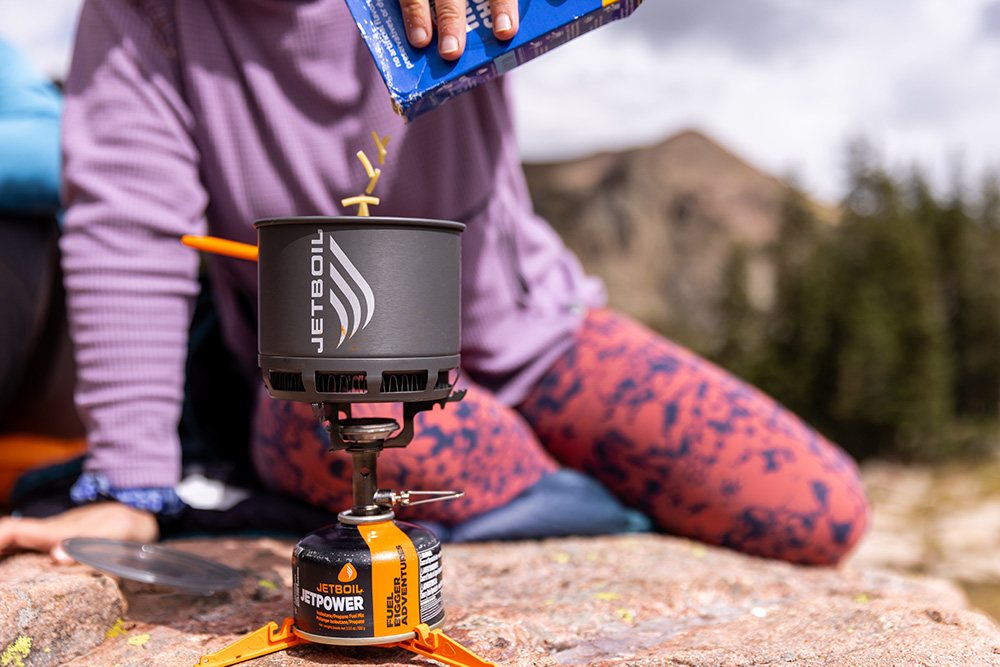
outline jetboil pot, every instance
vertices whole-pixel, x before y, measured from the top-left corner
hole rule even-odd
[[[465,226],[456,222],[378,217],[297,217],[257,221],[258,247],[212,248],[189,238],[184,243],[212,250],[258,260],[259,358],[263,382],[272,398],[308,402],[329,431],[332,451],[344,450],[351,454],[353,467],[353,505],[338,515],[338,522],[306,535],[293,551],[293,615],[280,626],[273,622],[222,650],[203,657],[198,665],[229,665],[305,642],[344,645],[397,645],[451,665],[490,665],[437,630],[444,620],[440,541],[422,526],[395,520],[392,507],[459,497],[458,491],[379,489],[376,465],[382,450],[406,446],[412,438],[415,414],[462,399],[465,391],[457,391],[460,341],[460,235]],[[351,418],[353,403],[403,403],[403,424],[388,418]]]

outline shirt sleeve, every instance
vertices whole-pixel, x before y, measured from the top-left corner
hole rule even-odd
[[[62,110],[62,98],[56,87],[34,68],[30,61],[13,47],[0,40],[0,211],[46,214],[54,213],[59,209],[60,117]]]
[[[88,432],[89,455],[84,471],[102,476],[115,489],[175,486],[180,477],[180,448],[177,430],[182,400],[188,329],[197,285],[198,253],[181,245],[180,235],[203,233],[207,196],[199,178],[198,153],[191,134],[195,122],[181,94],[176,59],[156,17],[134,4],[113,0],[88,0],[82,9],[72,66],[67,80],[64,126],[64,189],[67,206],[62,247],[71,330],[78,364],[77,403]]]

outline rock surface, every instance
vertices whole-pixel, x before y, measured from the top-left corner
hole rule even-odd
[[[501,544],[445,545],[446,633],[486,659],[511,667],[533,665],[650,666],[654,665],[727,666],[790,663],[801,665],[1000,665],[1000,625],[968,606],[960,589],[944,580],[903,576],[876,569],[807,568],[750,557],[663,535],[584,538]],[[0,564],[4,595],[0,629],[19,623],[35,637],[29,653],[18,653],[2,666],[65,664],[75,667],[162,665],[195,665],[201,656],[226,646],[241,635],[291,614],[289,557],[293,543],[268,539],[179,541],[172,546],[215,558],[245,572],[241,588],[201,598],[152,585],[120,582],[129,609],[121,617],[108,579],[84,566],[55,567],[39,556],[17,556]],[[307,644],[254,660],[256,667],[377,664],[402,665],[429,663],[399,648],[346,648]],[[59,644],[71,641],[66,629],[84,624],[113,635],[79,658]],[[85,607],[56,605],[56,583],[65,596],[91,599]],[[32,606],[19,607],[12,580],[24,577],[15,586],[30,598]],[[13,646],[7,632],[1,651]]]
[[[0,664],[4,667],[27,665],[60,665],[97,647],[104,641],[107,633],[125,614],[126,605],[121,590],[111,578],[81,566],[54,566],[48,556],[26,554],[0,561]]]

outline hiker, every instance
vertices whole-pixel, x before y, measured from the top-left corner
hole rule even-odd
[[[56,518],[0,522],[0,550],[20,546],[57,551],[61,538],[82,534],[153,539],[164,523],[186,511],[174,488],[182,474],[178,436],[190,315],[197,290],[198,254],[178,242],[182,234],[206,234],[256,244],[253,220],[275,217],[350,214],[339,203],[368,182],[355,163],[358,150],[374,151],[371,133],[390,138],[373,215],[456,220],[468,225],[462,236],[462,402],[419,414],[412,443],[379,458],[380,485],[390,489],[463,489],[465,498],[406,509],[401,518],[434,522],[454,540],[610,532],[652,528],[752,553],[802,563],[837,563],[866,529],[868,507],[856,466],[849,456],[754,388],[606,306],[603,285],[585,272],[546,222],[534,215],[518,157],[506,81],[481,85],[407,124],[393,112],[383,83],[342,0],[250,4],[231,0],[88,0],[83,7],[66,93],[64,266],[79,371],[77,401],[88,425],[89,457],[71,495],[79,506]],[[256,360],[256,264],[238,259],[210,256],[208,265],[223,336],[255,396],[249,449],[264,489],[335,512],[351,505],[351,476],[345,453],[330,454],[327,435],[307,404],[272,400],[263,389]],[[390,416],[385,405],[361,405],[353,416]]]

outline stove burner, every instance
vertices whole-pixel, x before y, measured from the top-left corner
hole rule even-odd
[[[492,666],[435,629],[444,622],[439,539],[423,527],[396,520],[392,508],[462,497],[461,491],[396,491],[378,488],[377,461],[383,449],[404,447],[413,439],[415,414],[463,399],[466,390],[457,390],[460,341],[460,233],[466,226],[456,222],[369,217],[265,219],[256,223],[259,251],[245,257],[258,259],[258,328],[261,376],[272,398],[312,403],[313,411],[329,433],[332,451],[345,450],[352,456],[353,507],[338,514],[338,522],[309,534],[297,543],[293,557],[293,614],[280,628],[275,622],[200,660],[200,665],[229,665],[308,641],[330,644],[400,646],[453,666]],[[351,418],[351,405],[357,403],[402,402],[403,422],[388,418]]]

